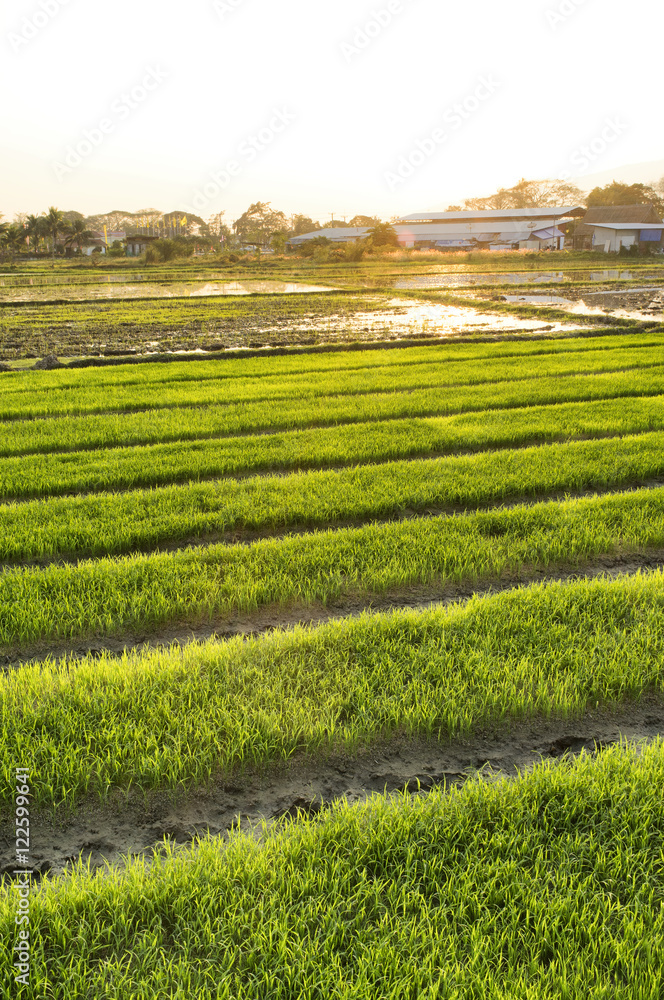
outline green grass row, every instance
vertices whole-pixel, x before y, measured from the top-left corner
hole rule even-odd
[[[664,396],[656,396],[527,407],[510,410],[490,410],[448,417],[379,421],[252,436],[45,455],[6,459],[0,472],[0,497],[42,497],[158,486],[277,470],[300,470],[383,462],[409,458],[568,441],[578,438],[607,438],[664,430]],[[656,448],[660,438],[647,437],[642,442],[644,464],[636,476],[661,474],[659,464],[652,465],[652,441]],[[602,485],[628,482],[636,470],[629,462],[622,470],[607,466],[607,477],[599,476]],[[629,441],[625,445],[607,444],[606,456],[613,456],[616,446],[626,458],[637,451],[640,443]],[[235,489],[226,483],[211,487],[211,496]],[[591,462],[588,481],[597,485],[597,462]],[[494,468],[495,459],[488,457],[488,468]],[[13,517],[0,508],[0,518]],[[585,455],[601,454],[587,448]],[[509,462],[513,456],[505,456],[501,461]]]
[[[157,363],[127,364],[67,370],[16,372],[9,378],[0,378],[0,393],[37,389],[89,388],[93,386],[150,385],[166,382],[196,381],[326,372],[337,372],[366,368],[382,368],[415,362],[454,361],[563,354],[589,351],[633,349],[664,346],[664,333],[653,332],[646,334],[616,334],[586,338],[571,337],[553,340],[511,341],[492,343],[451,343],[393,349],[307,353],[271,356]]]
[[[311,757],[341,745],[350,750],[398,732],[441,739],[466,734],[475,727],[509,726],[509,720],[554,714],[575,716],[589,707],[622,703],[650,691],[662,691],[664,676],[664,575],[661,571],[627,577],[522,588],[444,608],[363,615],[242,640],[213,641],[144,652],[24,666],[0,677],[0,757],[3,814],[9,815],[16,762],[29,769],[35,806],[74,806],[88,793],[105,795],[111,788],[168,788],[201,783],[239,767],[286,759],[300,750]]]
[[[266,831],[261,842],[237,835],[227,847],[213,838],[147,865],[142,860],[98,878],[80,869],[67,878],[42,885],[32,898],[32,984],[19,994],[29,1000],[55,1000],[189,998],[205,1000],[511,1000],[659,1000],[664,990],[664,896],[662,885],[664,746],[658,742],[640,752],[624,745],[605,750],[597,760],[585,755],[571,764],[550,761],[524,777],[491,785],[475,778],[458,792],[373,800],[356,806],[343,804],[324,817]],[[0,902],[0,926],[6,942],[15,941],[15,895],[5,889]],[[3,969],[6,996],[14,992],[9,963]]]
[[[312,398],[307,400],[282,400],[201,407],[177,407],[130,413],[0,422],[0,455],[61,452],[175,441],[191,441],[263,431],[275,431],[389,420],[480,412],[491,409],[511,409],[574,402],[653,396],[664,394],[664,366],[625,372],[518,380],[444,390],[432,388],[399,392]],[[8,458],[0,464],[0,492],[5,495],[29,495],[35,464],[30,458],[28,476],[23,458]],[[52,456],[56,466],[76,465],[83,460],[80,456]]]
[[[571,443],[429,460],[393,462],[338,470],[209,482],[120,493],[56,498],[0,506],[0,562],[50,558],[98,556],[131,552],[236,531],[272,531],[399,516],[405,510],[472,508],[501,501],[602,488],[613,488],[642,483],[664,476],[664,432]],[[164,482],[176,477],[176,471],[160,449],[138,449],[136,477],[142,468],[157,469]],[[388,441],[399,441],[396,432],[388,425],[377,425]],[[68,483],[72,491],[93,485],[89,480]],[[367,449],[376,452],[376,439],[368,434]],[[312,460],[321,460],[312,434]],[[35,489],[44,472],[42,468],[35,476]],[[400,433],[408,437],[408,426]]]
[[[277,400],[307,401],[318,397],[392,392],[428,388],[442,389],[514,380],[526,380],[595,373],[661,369],[663,357],[662,346],[648,348],[576,352],[525,359],[519,357],[496,360],[489,365],[486,360],[450,362],[432,361],[342,372],[263,376],[257,379],[209,380],[203,383],[185,382],[138,386],[96,386],[45,392],[39,388],[5,392],[0,397],[0,420],[44,416],[62,416],[111,411],[132,411],[175,407],[219,404],[234,405]]]
[[[485,583],[507,575],[538,569],[584,565],[598,556],[618,552],[637,552],[664,546],[664,488],[581,500],[543,503],[511,509],[381,524],[261,540],[249,545],[217,545],[168,553],[127,556],[36,568],[7,569],[0,574],[0,643],[6,649],[18,649],[29,643],[135,632],[150,633],[179,622],[187,627],[267,606],[308,605],[343,598],[367,601],[374,595],[419,585],[442,587],[449,583]]]

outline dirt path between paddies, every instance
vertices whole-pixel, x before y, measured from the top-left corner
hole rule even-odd
[[[336,750],[316,759],[301,757],[217,779],[206,787],[179,793],[114,794],[104,806],[91,797],[71,815],[55,823],[50,815],[31,814],[31,859],[36,878],[60,876],[80,859],[95,869],[103,869],[107,864],[122,865],[126,855],[142,855],[148,859],[163,852],[165,839],[182,846],[207,835],[225,836],[238,825],[260,837],[263,820],[272,823],[285,816],[322,814],[337,801],[359,802],[371,795],[405,791],[411,795],[426,794],[431,788],[460,786],[478,771],[487,782],[516,776],[544,760],[597,752],[623,738],[631,742],[652,741],[662,733],[664,725],[664,701],[652,695],[613,710],[595,709],[576,719],[540,718],[506,722],[494,728],[476,729],[469,737],[445,742],[397,737],[377,743],[353,755]],[[8,880],[15,866],[11,852],[13,831],[6,822],[0,831],[0,873]]]

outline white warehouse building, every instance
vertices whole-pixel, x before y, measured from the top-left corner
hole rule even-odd
[[[438,212],[421,212],[399,218],[393,224],[402,245],[406,247],[453,248],[518,249],[561,249],[565,244],[565,224],[585,215],[586,209],[580,206],[508,209],[480,211]]]

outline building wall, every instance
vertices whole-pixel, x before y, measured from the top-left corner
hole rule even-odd
[[[554,227],[557,221],[552,218],[546,219],[530,219],[526,218],[518,220],[502,220],[498,222],[484,220],[469,222],[438,222],[431,224],[395,224],[394,228],[398,235],[400,242],[406,246],[422,241],[438,241],[457,237],[461,235],[465,238],[476,238],[482,234],[493,232],[504,234],[513,233],[517,234],[529,231],[540,230]]]
[[[629,230],[595,229],[593,240],[593,247],[599,249],[604,249],[608,252],[619,252],[621,246],[630,247],[638,242],[639,229]]]

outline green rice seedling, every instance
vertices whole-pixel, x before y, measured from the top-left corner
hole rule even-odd
[[[326,603],[343,597],[370,601],[371,595],[399,591],[405,587],[487,582],[526,570],[583,565],[602,554],[664,547],[664,488],[595,498],[446,517],[418,519],[279,538],[264,539],[249,545],[218,545],[175,552],[84,561],[71,565],[8,569],[0,574],[0,644],[9,649],[37,641],[121,634],[127,631],[155,632],[169,622],[197,624],[240,611],[247,612],[270,605]],[[325,497],[314,489],[310,495],[311,507]]]
[[[623,704],[651,691],[662,692],[664,677],[664,574],[658,572],[615,578],[531,586],[445,608],[363,615],[242,640],[210,641],[172,648],[26,665],[0,678],[2,801],[5,815],[11,807],[12,769],[17,758],[30,770],[35,805],[77,804],[88,793],[105,795],[111,787],[164,788],[209,781],[210,777],[252,764],[287,759],[297,750],[312,758],[333,748],[352,749],[398,732],[443,739],[466,734],[479,725],[497,731],[514,719],[547,716],[575,717],[591,706]]]
[[[641,753],[627,745],[606,749],[596,761],[584,754],[575,763],[548,762],[527,776],[490,785],[473,779],[462,790],[409,799],[403,796],[338,807],[328,815],[264,832],[261,843],[239,834],[226,845],[210,838],[177,853],[172,847],[150,865],[140,858],[99,878],[79,866],[67,878],[44,883],[31,898],[31,986],[22,992],[30,1000],[47,995],[54,1000],[81,1000],[88,997],[194,997],[213,1000],[400,1000],[404,998],[568,1000],[658,1000],[664,988],[664,929],[661,845],[664,832],[660,790],[664,779],[664,747],[658,742]],[[6,941],[14,938],[15,893],[3,890],[0,919]],[[3,969],[9,991],[12,970]]]
[[[589,338],[569,337],[555,340],[513,341],[490,343],[434,343],[420,347],[409,347],[401,343],[383,343],[379,349],[374,345],[368,345],[361,350],[339,350],[316,353],[294,352],[286,355],[270,354],[264,357],[218,357],[213,360],[180,361],[173,358],[167,363],[124,364],[63,370],[15,372],[10,378],[0,380],[0,393],[29,389],[89,388],[100,385],[123,386],[230,378],[241,378],[312,373],[351,371],[364,368],[382,368],[434,361],[452,361],[485,360],[565,354],[664,346],[664,333],[653,331],[639,334],[596,336]]]
[[[230,404],[205,407],[177,407],[133,413],[14,421],[0,425],[0,454],[53,452],[174,441],[197,440],[256,432],[332,426],[408,418],[439,416],[563,403],[661,395],[664,391],[664,367],[629,372],[544,378],[461,387],[447,390],[427,389],[359,395],[342,395],[301,400],[276,400],[267,405],[263,402]],[[20,460],[4,460],[0,466],[0,496],[19,496],[40,495],[34,480],[35,462],[30,458],[27,468]],[[80,456],[54,458],[56,465],[73,467],[86,460]],[[146,478],[134,484],[164,481],[151,479],[149,470],[145,470]],[[222,474],[222,466],[217,466],[215,474]]]
[[[201,383],[184,382],[141,386],[112,386],[66,389],[50,394],[38,389],[25,389],[0,394],[0,418],[6,420],[28,417],[66,415],[114,411],[131,411],[189,405],[236,404],[286,399],[310,400],[319,397],[401,391],[428,388],[440,389],[500,382],[607,372],[636,371],[643,369],[662,369],[662,351],[660,347],[644,348],[611,351],[579,352],[539,356],[532,359],[512,358],[494,360],[490,367],[485,361],[423,362],[372,369],[359,369],[352,372],[264,376],[259,379],[211,380]]]
[[[451,510],[566,492],[622,487],[664,477],[664,432],[416,461],[396,461],[329,471],[196,483],[191,481],[215,474],[227,475],[262,465],[353,464],[395,454],[458,447],[460,434],[466,433],[465,449],[485,447],[493,430],[493,445],[514,442],[520,431],[527,442],[538,435],[538,414],[526,410],[453,420],[377,424],[275,437],[263,436],[188,446],[166,446],[44,457],[32,474],[31,491],[49,494],[184,480],[187,485],[0,505],[0,561],[110,555],[239,531],[271,531],[397,517],[405,511]],[[540,437],[565,436],[574,426],[577,434],[608,433],[600,415],[573,404],[578,425],[565,423],[565,407],[552,408],[562,419],[558,426],[549,411],[542,414]],[[656,397],[647,408],[630,413],[629,402],[605,407],[619,423],[614,433],[640,421],[642,429],[664,422],[663,397]],[[25,459],[5,471],[4,488],[8,489],[11,472],[30,475],[30,461]]]

